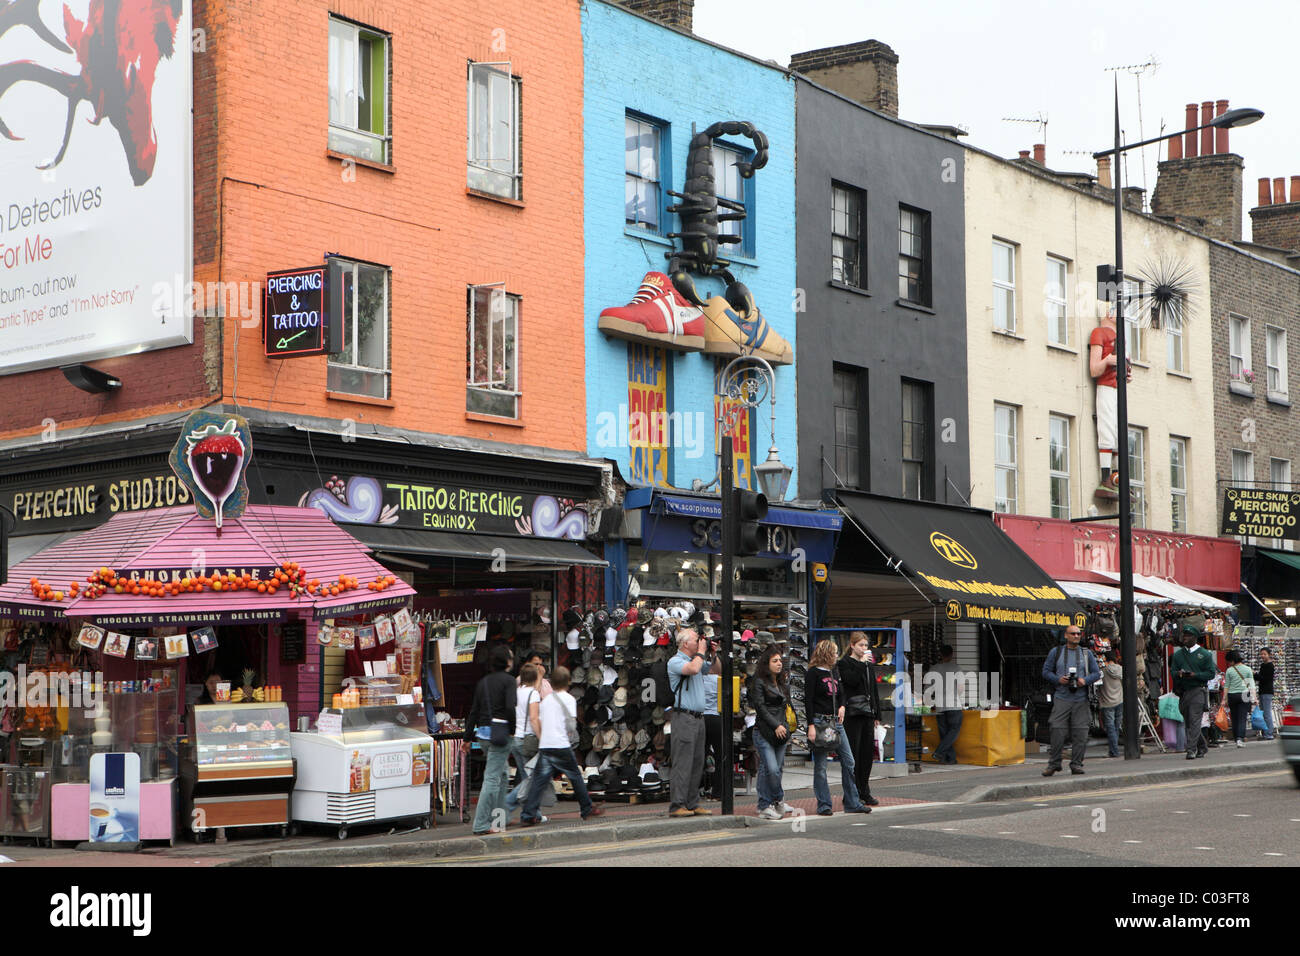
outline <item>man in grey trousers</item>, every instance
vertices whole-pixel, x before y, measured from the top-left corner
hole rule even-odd
[[[671,728],[670,818],[711,815],[711,810],[699,808],[700,788],[704,768],[707,736],[704,715],[706,704],[703,674],[708,675],[711,663],[704,655],[707,645],[692,628],[681,628],[677,635],[678,652],[668,663],[669,684],[673,694]]]
[[[1048,765],[1042,776],[1049,777],[1061,770],[1062,753],[1068,735],[1072,743],[1070,765],[1072,774],[1082,774],[1090,720],[1087,687],[1100,679],[1100,671],[1093,652],[1081,646],[1081,628],[1071,624],[1066,630],[1066,644],[1056,647],[1047,655],[1041,676],[1053,686],[1053,707],[1050,719],[1051,743]]]
[[[1208,746],[1201,728],[1202,717],[1207,705],[1207,683],[1217,675],[1214,657],[1199,645],[1204,631],[1196,624],[1188,623],[1183,626],[1183,646],[1173,653],[1170,664],[1174,689],[1179,694],[1186,738],[1186,759],[1190,760],[1205,756]]]

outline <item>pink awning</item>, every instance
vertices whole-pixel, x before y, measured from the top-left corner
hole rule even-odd
[[[278,621],[295,609],[320,617],[335,613],[370,611],[403,605],[416,591],[400,580],[378,593],[365,585],[390,573],[370,557],[367,548],[317,509],[250,505],[242,517],[225,521],[219,535],[212,521],[199,516],[191,506],[116,515],[103,525],[39,553],[13,567],[13,582],[0,589],[0,615],[26,618],[67,616],[118,627]],[[342,575],[356,577],[361,586],[332,597],[294,596],[288,587],[267,595],[251,590],[187,593],[161,597],[109,593],[94,599],[83,596],[57,604],[37,601],[30,593],[29,580],[33,575],[49,585],[64,588],[74,579],[86,587],[86,577],[100,567],[109,566],[122,575],[133,572],[175,575],[197,567],[207,574],[271,569],[287,561],[297,562],[310,579],[334,582]],[[5,614],[6,605],[14,605],[28,613]]]

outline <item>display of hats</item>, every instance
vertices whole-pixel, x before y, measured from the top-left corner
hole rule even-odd
[[[573,630],[579,627],[582,619],[576,609],[570,608],[565,611],[563,615],[563,625],[566,630]]]
[[[587,788],[590,793],[599,793],[604,794],[606,790],[604,781],[600,773],[587,774],[586,783]]]
[[[650,744],[652,739],[645,727],[638,729],[635,735],[634,740],[635,745],[638,750],[645,750]]]
[[[611,685],[617,680],[618,672],[612,667],[602,664],[600,669],[601,677],[601,683],[607,685]]]
[[[602,682],[602,673],[599,667],[595,666],[591,666],[588,670],[586,678],[586,683],[592,687],[599,687]]]
[[[580,631],[575,627],[567,632],[565,640],[566,646],[569,650],[579,650]]]
[[[586,672],[584,667],[580,665],[575,667],[571,673],[571,683],[576,685],[584,682],[586,676]]]
[[[666,718],[664,710],[662,706],[658,706],[653,710],[652,719],[653,723],[657,725],[661,725],[665,723]]]
[[[641,629],[641,642],[643,646],[651,646],[655,644],[657,639],[657,634],[653,626],[648,626]]]
[[[620,708],[626,707],[627,702],[627,691],[625,686],[620,685],[613,695],[614,706]]]
[[[624,651],[622,648],[616,648],[612,660],[613,665],[616,667],[623,665],[626,659]]]
[[[606,684],[598,687],[598,698],[597,703],[602,706],[610,704],[614,700],[615,690],[611,684]]]
[[[618,631],[612,626],[606,628],[604,632],[606,647],[614,647],[617,641]]]
[[[627,618],[628,610],[620,606],[616,606],[611,613],[611,620],[616,626],[620,625]]]
[[[618,687],[623,688],[627,686],[629,682],[629,671],[627,667],[622,667],[617,673],[616,683]]]

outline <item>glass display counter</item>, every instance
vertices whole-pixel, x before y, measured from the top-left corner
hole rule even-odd
[[[198,841],[209,831],[235,827],[278,826],[286,834],[289,822],[289,796],[294,784],[294,763],[290,743],[288,706],[283,703],[225,703],[194,706],[192,724],[194,728],[193,742],[181,763],[183,802],[189,827]]]
[[[339,839],[346,838],[350,824],[410,817],[426,828],[431,822],[431,775],[433,740],[428,734],[424,709],[418,704],[392,704],[327,711],[326,729],[291,734],[293,755],[298,764],[298,778],[293,794],[293,820],[338,826]]]

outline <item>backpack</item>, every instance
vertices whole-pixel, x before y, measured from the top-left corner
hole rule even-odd
[[[666,660],[662,660],[655,663],[650,670],[650,676],[654,683],[655,695],[654,706],[666,708],[672,706],[673,697]]]

